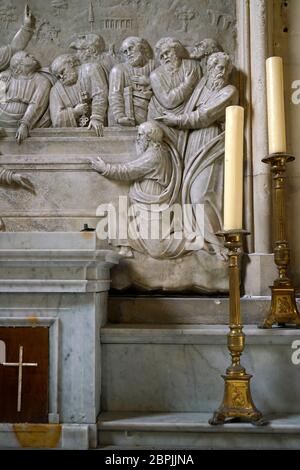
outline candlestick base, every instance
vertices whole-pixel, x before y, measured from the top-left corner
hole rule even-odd
[[[209,424],[214,425],[224,424],[232,421],[249,422],[255,425],[263,425],[267,423],[263,418],[261,412],[257,410],[252,400],[250,388],[250,380],[252,376],[247,374],[244,369],[239,373],[231,374],[227,371],[226,375],[222,376],[225,382],[224,398],[222,403],[218,410],[214,412],[213,417],[209,420]]]
[[[282,287],[272,286],[271,289],[272,294],[271,307],[269,313],[260,328],[270,328],[276,323],[280,326],[300,327],[300,316],[297,308],[295,296],[295,289],[292,287]]]

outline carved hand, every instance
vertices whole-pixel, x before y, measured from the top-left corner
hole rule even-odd
[[[130,77],[133,83],[144,86],[149,86],[150,84],[150,79],[144,75],[134,75]]]
[[[73,108],[75,116],[78,117],[82,116],[83,115],[88,113],[89,109],[89,108],[88,104],[84,103],[79,103]]]
[[[117,118],[117,123],[123,126],[125,126],[134,127],[135,125],[135,121],[132,119],[125,116],[126,117],[122,117],[118,119]]]
[[[97,157],[96,159],[90,160],[90,164],[93,169],[100,173],[103,173],[106,169],[106,164],[101,157]]]
[[[162,122],[168,126],[173,127],[179,126],[178,125],[178,116],[172,113],[165,113],[163,116],[158,119],[156,119]]]
[[[34,28],[35,24],[35,17],[33,16],[31,11],[27,4],[26,3],[24,14],[24,22],[23,20],[24,25],[30,28]]]
[[[22,123],[19,127],[16,134],[16,139],[18,144],[21,144],[23,140],[25,140],[29,135],[29,130],[26,124]]]
[[[32,192],[34,192],[34,187],[29,178],[17,173],[16,173],[12,175],[12,181],[19,186],[23,187],[23,188],[28,190]]]
[[[90,129],[94,129],[97,136],[98,137],[103,137],[103,124],[99,121],[95,119],[91,119],[88,127],[89,131]]]
[[[198,75],[196,71],[197,70],[193,70],[187,74],[186,78],[186,82],[188,86],[193,87],[195,85],[196,85],[198,79]]]

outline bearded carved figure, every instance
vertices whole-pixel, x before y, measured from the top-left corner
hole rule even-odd
[[[124,40],[121,47],[121,53],[124,58],[124,63],[114,66],[110,74],[109,93],[109,103],[110,107],[109,118],[110,125],[118,124],[122,126],[134,126],[142,123],[147,120],[148,108],[150,100],[152,96],[152,90],[150,82],[150,73],[154,70],[155,66],[152,49],[149,44],[145,39],[137,37],[130,37]]]
[[[105,73],[100,64],[90,63],[80,64],[78,57],[70,54],[63,54],[55,59],[51,66],[51,71],[58,79],[51,91],[50,96],[50,111],[52,123],[54,127],[87,127],[94,130],[97,136],[101,137],[103,134],[103,128],[106,118],[108,90]]]
[[[39,73],[40,65],[34,56],[24,51],[20,51],[13,55],[10,62],[10,68],[0,74],[1,93],[0,108],[0,126],[7,128],[17,128],[16,138],[18,143],[20,143],[29,136],[30,130],[37,127],[49,127],[50,123],[50,117],[48,112],[49,96],[51,85],[50,81],[43,75]]]

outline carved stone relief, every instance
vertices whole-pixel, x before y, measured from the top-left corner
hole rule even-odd
[[[50,118],[48,110],[49,102],[49,96],[51,85],[50,81],[39,72],[40,66],[37,60],[31,55],[24,51],[19,51],[14,54],[10,61],[10,68],[0,73],[0,80],[4,93],[4,97],[0,104],[0,126],[10,128],[17,128],[16,138],[19,144],[27,138],[31,129],[35,127],[50,127]]]
[[[64,0],[52,0],[51,3],[53,10],[55,16],[59,16],[63,14],[63,12],[67,10],[68,8],[68,1]]]
[[[85,162],[77,182],[84,194],[84,187],[90,180],[97,191],[97,199],[91,190],[83,203],[94,209],[114,192],[114,199],[125,192],[129,197],[130,204],[139,206],[139,221],[131,224],[126,239],[107,240],[126,256],[127,282],[118,267],[114,287],[127,288],[131,283],[140,287],[176,290],[196,287],[205,290],[226,291],[226,257],[215,233],[222,225],[222,193],[225,107],[238,102],[238,91],[229,81],[235,53],[235,11],[233,2],[202,0],[170,0],[166,2],[139,0],[105,0],[89,2],[54,0],[45,4],[32,0],[30,5],[36,19],[35,26],[31,14],[19,31],[17,49],[0,30],[0,71],[0,125],[6,128],[8,137],[11,129],[15,129],[17,143],[24,142],[34,128],[50,127],[48,137],[57,136],[57,142],[53,147],[56,158],[65,158],[67,141],[69,155],[73,152]],[[165,215],[174,204],[204,207],[204,226],[195,226],[194,211],[189,216],[194,229],[189,233],[183,232],[182,226],[177,226],[175,214],[167,233],[155,240],[146,240],[141,236],[143,221],[149,217],[149,207],[156,203],[161,207],[153,216],[161,225]],[[39,180],[30,214],[40,213],[42,206],[50,204],[55,212],[69,206],[75,215],[76,209],[67,186],[61,194],[62,200],[57,200],[49,175],[42,174],[42,167],[35,169]],[[136,137],[137,151],[122,146],[122,137],[130,127],[132,138]],[[34,149],[37,139],[22,144],[26,155],[43,155],[42,144],[37,154]],[[19,2],[11,2],[19,22],[22,13]],[[85,147],[80,146],[80,128],[86,128]],[[110,126],[119,126],[114,143],[111,139]],[[7,27],[15,36],[19,25],[8,22]],[[166,270],[175,272],[168,282],[164,280]],[[51,152],[46,151],[44,164],[50,165]],[[9,149],[10,136],[2,143]],[[95,159],[95,153],[103,153],[103,159]],[[160,275],[159,283],[153,276],[154,270]],[[96,137],[103,137],[97,145],[92,138]],[[191,277],[183,278],[188,270],[192,270]],[[112,159],[107,160],[106,145]],[[198,265],[201,275],[194,274]],[[70,140],[65,127],[71,131]],[[92,159],[92,168],[86,165]],[[27,156],[24,165],[30,164]],[[65,227],[60,220],[58,227]]]
[[[100,159],[92,161],[93,168],[107,178],[130,181],[132,185],[129,191],[131,202],[138,204],[139,208],[157,219],[175,203],[180,203],[182,207],[191,206],[195,208],[199,205],[204,206],[204,226],[200,227],[195,220],[190,221],[189,227],[194,227],[196,222],[196,231],[192,231],[179,238],[175,228],[170,225],[167,242],[163,236],[155,243],[151,240],[149,248],[134,225],[131,247],[156,258],[176,258],[190,252],[191,236],[204,238],[204,248],[210,253],[226,259],[222,244],[215,234],[222,229],[222,186],[224,143],[224,123],[226,107],[238,103],[238,91],[234,86],[229,84],[229,78],[232,68],[230,57],[222,52],[212,53],[207,60],[207,73],[201,78],[199,69],[190,69],[191,63],[186,65],[178,51],[184,52],[180,43],[169,39],[159,45],[163,59],[163,65],[151,74],[154,105],[149,112],[151,118],[161,123],[159,124],[150,121],[139,125],[137,140],[138,159],[126,164],[107,165]],[[197,79],[197,84],[190,87],[190,76]],[[185,66],[188,71],[187,77],[179,69]],[[175,69],[179,76],[176,84]],[[149,223],[148,216],[141,217]],[[154,204],[158,205],[157,210],[153,209]],[[145,232],[140,226],[140,233]],[[170,75],[173,80],[168,83]]]
[[[54,60],[50,68],[52,72],[58,79],[52,88],[50,95],[50,110],[51,120],[54,127],[83,127],[88,126],[89,129],[93,129],[97,136],[102,136],[107,106],[107,97],[108,93],[105,73],[100,64],[90,63],[80,65],[79,59],[76,56],[68,54],[63,54]]]
[[[134,126],[142,123],[147,120],[148,108],[150,100],[152,96],[152,90],[150,82],[150,74],[155,68],[155,63],[153,59],[153,51],[149,44],[145,39],[136,37],[129,37],[122,43],[121,50],[125,62],[114,66],[110,74],[109,87],[109,94],[110,110],[109,125],[119,124],[123,126]]]
[[[13,24],[17,22],[18,18],[16,14],[16,7],[12,5],[12,3],[7,1],[6,3],[2,1],[0,4],[0,20],[4,28],[7,30],[11,24]]]
[[[5,169],[0,167],[0,185],[7,186],[13,186],[22,188],[31,192],[34,193],[34,187],[32,183],[28,177],[10,170]],[[5,231],[5,225],[1,217],[0,218],[0,231]]]
[[[36,32],[34,37],[36,41],[39,45],[50,43],[57,44],[55,45],[60,46],[60,42],[59,38],[61,30],[60,28],[55,26],[49,21],[43,18],[37,22]]]
[[[86,24],[90,26],[91,32],[77,34],[69,46],[77,51],[77,56],[82,64],[98,63],[99,77],[94,79],[95,85],[104,92],[105,85],[100,77],[103,68],[106,75],[106,87],[109,81],[109,96],[110,106],[108,120],[108,125],[134,126],[146,121],[149,102],[150,106],[149,118],[158,117],[157,110],[153,111],[158,86],[160,95],[166,93],[162,85],[164,78],[168,81],[174,95],[179,92],[178,97],[162,99],[170,104],[159,107],[159,114],[165,110],[173,109],[173,104],[176,100],[176,107],[181,104],[190,96],[200,77],[200,63],[191,61],[188,49],[192,49],[192,44],[185,45],[174,36],[160,39],[156,44],[157,62],[153,59],[153,52],[148,40],[138,36],[131,36],[122,41],[118,58],[115,53],[115,44],[110,44],[109,51],[105,53],[105,39],[94,31],[101,10],[102,14],[106,8],[115,13],[120,13],[125,7],[111,2],[106,5],[102,4],[100,10],[95,8],[91,1],[88,8],[82,12],[86,14]],[[0,70],[8,70],[7,75],[2,75],[1,82],[7,81],[7,107],[11,101],[18,101],[19,97],[15,96],[17,88],[9,85],[17,71],[8,66],[13,53],[24,49],[32,38],[31,45],[38,45],[40,54],[43,48],[47,52],[43,56],[43,71],[51,84],[55,83],[58,77],[44,57],[49,57],[48,49],[54,50],[61,47],[61,33],[65,34],[66,28],[60,27],[61,17],[54,21],[46,16],[46,11],[35,19],[30,10],[26,5],[22,26],[10,43],[0,49]],[[182,29],[174,28],[184,37],[192,25],[192,20],[204,14],[204,12],[171,1],[169,17],[176,16],[182,23]],[[123,35],[122,30],[132,29],[132,19],[113,15],[110,19],[101,18],[103,31],[105,35],[105,28],[115,29],[121,33],[115,35],[114,40]],[[216,12],[209,9],[205,13],[211,15],[213,24],[217,26],[222,23],[224,29],[234,22],[228,13]],[[69,3],[57,0],[50,3],[55,12],[69,8]],[[178,69],[169,75],[169,70],[168,63],[172,54],[177,55]],[[103,107],[100,112],[102,125],[107,123],[105,95]],[[17,139],[20,143],[28,134],[29,130],[40,125],[34,123],[27,123],[27,134]],[[141,2],[137,4],[135,14],[143,8],[150,8],[149,4]],[[80,95],[89,93],[84,88],[84,78],[80,86]],[[83,103],[78,98],[76,105],[87,108],[87,103]],[[37,69],[24,74],[26,81]],[[98,135],[102,134],[97,126],[92,125]],[[2,125],[7,127],[7,121],[3,119]],[[58,126],[55,116],[53,126]],[[32,99],[28,95],[20,99]],[[173,45],[167,45],[168,41],[173,41]],[[59,58],[63,57],[60,50]],[[52,126],[49,120],[48,127]],[[154,98],[151,97],[154,90]],[[2,115],[4,110],[2,105]]]
[[[115,43],[115,49],[119,51],[122,41],[129,36],[140,36],[146,38],[153,48],[159,38],[166,36],[177,37],[186,46],[192,45],[206,37],[212,37],[218,40],[226,51],[233,57],[235,49],[234,33],[235,27],[235,2],[216,0],[167,0],[163,2],[156,0],[95,0],[84,2],[80,0],[51,0],[47,2],[42,0],[30,0],[30,7],[37,20],[36,34],[29,47],[30,52],[37,56],[43,67],[48,65],[58,55],[65,52],[73,35],[91,32],[90,11],[90,4],[93,4],[93,15],[92,32],[102,35],[107,46]],[[3,24],[4,28],[0,30],[0,44],[6,44],[16,31],[23,15],[24,3],[16,0],[1,0],[0,5],[0,20]],[[52,44],[45,44],[47,36]]]

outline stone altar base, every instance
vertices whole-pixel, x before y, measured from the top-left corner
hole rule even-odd
[[[91,232],[81,233],[1,233],[0,262],[0,327],[44,327],[49,329],[48,424],[26,424],[22,423],[0,424],[0,447],[40,447],[78,449],[93,447],[97,445],[96,427],[97,417],[100,411],[101,379],[101,354],[99,336],[100,326],[106,323],[107,292],[110,286],[110,267],[118,263],[119,257],[116,253],[97,249],[95,233]]]
[[[99,447],[113,446],[120,448],[126,447],[177,448],[211,448],[215,449],[232,448],[280,448],[299,449],[300,420],[300,366],[292,364],[292,354],[296,351],[292,347],[294,341],[300,341],[300,330],[285,329],[263,330],[250,326],[245,327],[246,347],[241,360],[248,373],[252,374],[251,387],[254,403],[270,422],[268,426],[259,428],[246,424],[229,424],[221,426],[209,426],[207,420],[222,402],[224,386],[221,376],[230,362],[226,341],[227,327],[215,325],[159,325],[109,324],[101,329],[103,383],[101,413],[98,421]]]

